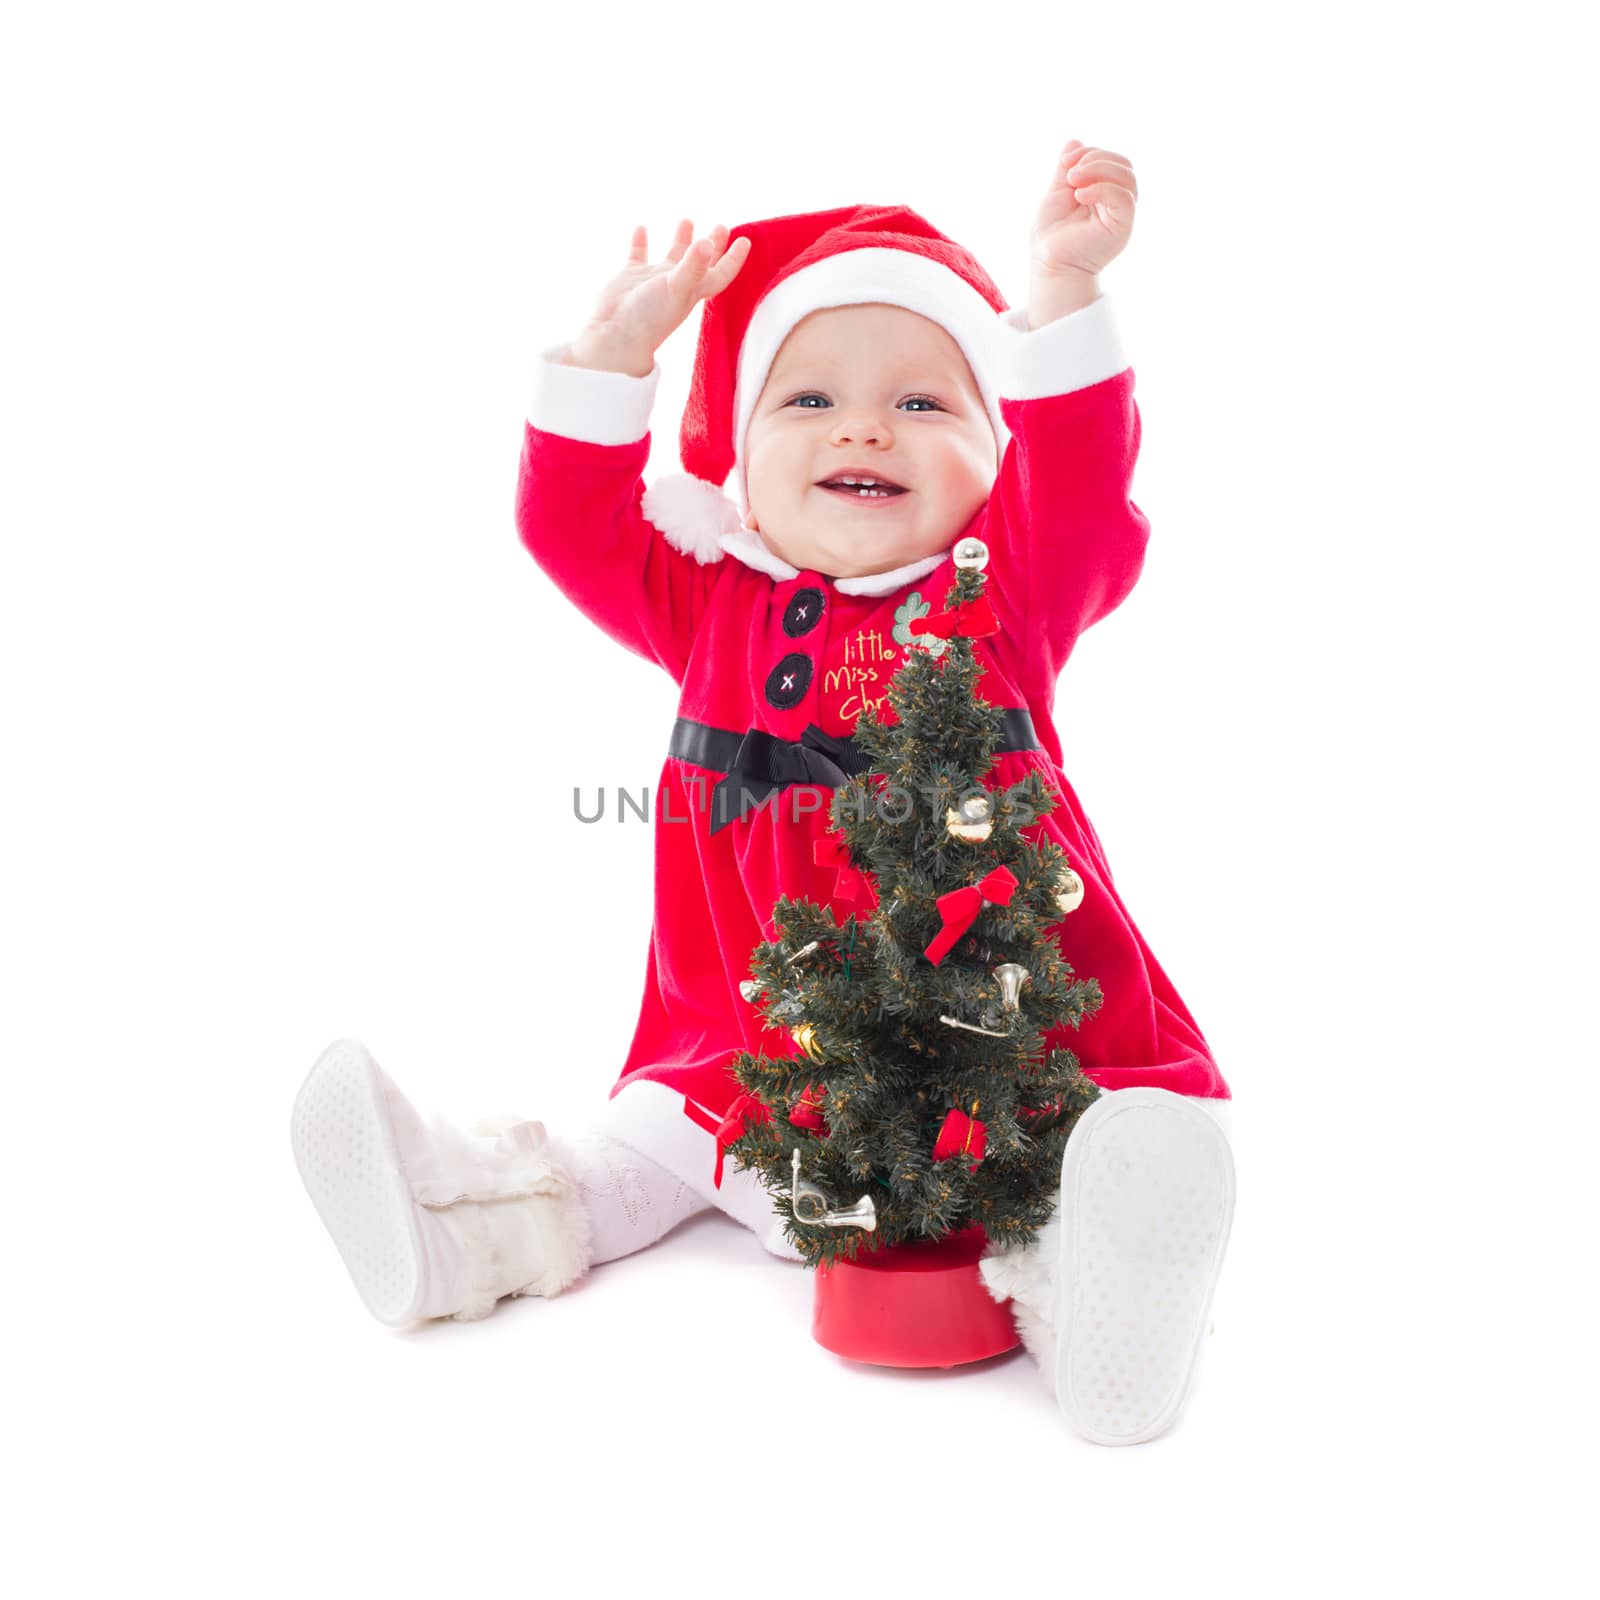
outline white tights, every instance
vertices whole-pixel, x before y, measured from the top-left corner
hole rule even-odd
[[[711,1207],[686,1182],[635,1149],[595,1128],[577,1138],[564,1141],[591,1223],[594,1265],[623,1256],[652,1244],[686,1218]]]
[[[653,1081],[639,1081],[612,1096],[576,1137],[558,1141],[569,1151],[591,1220],[597,1263],[647,1247],[690,1215],[714,1207],[755,1233],[764,1250],[795,1263],[803,1258],[786,1236],[772,1196],[754,1170],[741,1169],[730,1159],[725,1163],[720,1185],[715,1182],[717,1147],[715,1136],[685,1114],[685,1095]]]

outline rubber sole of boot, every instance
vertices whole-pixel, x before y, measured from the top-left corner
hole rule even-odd
[[[1069,1423],[1086,1438],[1103,1445],[1139,1444],[1165,1432],[1178,1420],[1192,1389],[1232,1219],[1236,1185],[1228,1141],[1214,1120],[1179,1096],[1152,1089],[1129,1089],[1101,1098],[1085,1112],[1068,1141],[1062,1166],[1062,1220],[1056,1308],[1058,1404]]]
[[[291,1139],[297,1168],[322,1221],[329,1232],[368,1311],[383,1324],[399,1327],[413,1320],[422,1284],[424,1251],[417,1229],[414,1205],[400,1167],[393,1134],[370,1054],[355,1040],[340,1040],[331,1045],[313,1066],[297,1096],[291,1116]]]

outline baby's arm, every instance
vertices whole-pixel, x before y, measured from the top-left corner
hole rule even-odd
[[[594,317],[574,341],[542,352],[522,450],[516,501],[517,530],[525,546],[560,589],[609,635],[681,680],[695,626],[715,571],[671,546],[641,513],[642,475],[649,453],[648,417],[660,373],[654,352],[699,300],[727,285],[743,263],[746,240],[727,250],[725,228],[689,247],[692,228],[684,221],[666,261],[652,266],[645,260],[646,230],[636,228],[628,264],[604,290]]]
[[[1142,565],[1149,524],[1129,495],[1141,430],[1131,371],[1123,357],[1109,303],[1099,292],[1098,271],[1121,250],[1131,228],[1136,187],[1131,169],[1121,157],[1072,142],[1064,152],[1036,220],[1028,307],[1001,318],[998,378],[1002,415],[1012,436],[987,508],[982,535],[991,547],[990,581],[1019,675],[1049,692],[1081,631],[1114,609],[1132,588]]]

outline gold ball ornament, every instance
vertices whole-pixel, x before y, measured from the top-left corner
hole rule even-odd
[[[964,799],[957,808],[946,810],[946,828],[951,836],[969,842],[982,842],[988,839],[992,831],[993,806],[987,794],[973,794]]]
[[[792,1037],[809,1059],[820,1062],[823,1058],[823,1053],[817,1040],[814,1026],[809,1023],[801,1023],[791,1030]]]
[[[987,546],[980,538],[968,537],[958,541],[952,553],[953,564],[959,569],[982,570],[986,567],[989,557]]]
[[[1056,895],[1056,904],[1063,915],[1075,911],[1083,901],[1085,893],[1084,884],[1076,872],[1068,866],[1063,866],[1058,873]]]

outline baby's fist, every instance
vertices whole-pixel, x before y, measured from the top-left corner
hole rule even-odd
[[[1032,261],[1035,274],[1098,273],[1123,250],[1132,231],[1138,186],[1130,162],[1121,155],[1073,140],[1065,147],[1037,215],[1032,238]]]

